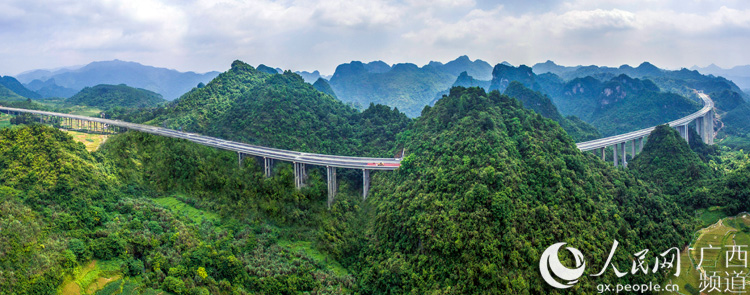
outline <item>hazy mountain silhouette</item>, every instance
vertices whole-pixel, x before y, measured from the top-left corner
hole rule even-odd
[[[200,83],[206,83],[218,75],[218,71],[201,74],[190,72],[179,72],[175,70],[144,65],[134,62],[129,62],[117,60],[94,62],[77,69],[65,69],[52,72],[43,70],[32,71],[20,75],[16,78],[23,83],[29,84],[35,80],[48,83],[47,87],[51,87],[48,79],[54,79],[53,84],[78,91],[84,88],[102,84],[126,84],[137,88],[141,88],[161,94],[165,99],[172,100],[187,92]]]

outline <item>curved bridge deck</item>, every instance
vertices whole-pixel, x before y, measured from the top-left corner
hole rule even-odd
[[[631,142],[631,155],[634,156],[643,149],[643,139],[648,136],[655,128],[655,126],[627,133],[589,141],[577,143],[577,147],[583,151],[598,151],[603,161],[605,158],[605,149],[611,145],[613,148],[613,162],[615,166],[622,165],[627,167],[627,152],[626,143]],[[689,140],[688,125],[694,121],[696,122],[696,130],[703,141],[708,144],[713,144],[714,133],[713,129],[714,111],[714,103],[708,95],[699,92],[698,94],[703,101],[704,105],[702,109],[685,117],[669,122],[668,125],[677,129],[685,140]],[[618,160],[618,150],[622,160]]]
[[[97,130],[112,130],[120,128],[127,130],[133,130],[163,136],[188,140],[199,144],[237,152],[240,166],[245,156],[253,156],[263,158],[264,171],[267,177],[271,175],[274,160],[292,162],[295,170],[295,186],[301,189],[307,176],[306,165],[325,166],[328,176],[329,198],[328,202],[330,206],[336,193],[336,168],[361,169],[363,173],[363,197],[366,199],[369,189],[370,170],[394,170],[400,167],[401,158],[379,158],[344,156],[309,153],[265,147],[221,139],[219,138],[164,128],[115,120],[52,112],[23,109],[0,106],[0,110],[9,114],[17,114],[26,113],[40,116],[40,121],[45,117],[61,118],[66,126],[80,126]]]
[[[0,110],[9,114],[17,114],[26,113],[40,116],[40,122],[46,117],[62,118],[63,125],[72,127],[76,125],[80,127],[111,131],[115,129],[135,130],[152,134],[188,140],[199,144],[237,152],[240,166],[244,157],[248,155],[263,158],[263,166],[265,175],[270,177],[274,160],[292,162],[295,170],[295,186],[301,189],[307,176],[306,165],[325,166],[328,180],[328,206],[332,204],[337,189],[336,180],[336,168],[361,169],[363,173],[363,198],[366,198],[369,190],[371,170],[394,170],[400,167],[401,158],[377,158],[344,156],[308,153],[266,147],[231,141],[213,137],[158,127],[115,120],[52,112],[14,108],[0,106]],[[640,130],[618,135],[585,142],[577,143],[577,147],[583,151],[598,151],[603,161],[605,157],[605,149],[610,146],[614,147],[613,162],[616,167],[621,162],[622,166],[627,166],[627,158],[626,143],[631,142],[631,155],[633,156],[642,149],[644,138],[648,136],[655,127],[651,127]],[[714,103],[707,94],[698,93],[704,103],[704,107],[697,112],[690,115],[668,123],[679,131],[683,138],[688,139],[688,125],[695,120],[698,132],[704,141],[709,144],[713,144],[713,111]],[[619,162],[618,149],[622,158]]]

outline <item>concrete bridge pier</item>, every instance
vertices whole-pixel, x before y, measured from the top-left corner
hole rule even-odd
[[[613,145],[613,161],[614,167],[617,167],[618,165],[618,144],[614,144],[616,145]]]
[[[603,161],[605,161],[605,148],[603,147],[599,149],[602,162]]]
[[[625,169],[627,166],[627,162],[626,155],[627,157],[627,152],[625,144],[627,143],[623,142],[619,145],[621,145],[622,161],[622,165]]]
[[[307,178],[306,167],[304,163],[299,163],[295,162],[293,163],[294,167],[295,181],[295,188],[300,189],[304,186],[304,182]],[[330,187],[329,190],[330,192]]]
[[[681,125],[673,127],[680,133],[680,136],[688,142],[689,142],[689,140],[688,136],[689,136],[688,130],[688,126],[686,123],[685,125]]]
[[[370,185],[370,170],[366,169],[363,169],[363,200],[366,200],[369,191]]]
[[[273,163],[273,159],[265,157],[264,158],[264,166],[263,164],[264,169],[264,173],[266,177],[271,177],[272,173]]]
[[[707,112],[704,118],[705,125],[705,129],[704,131],[707,136],[707,140],[704,142],[709,145],[713,145],[714,141],[714,110],[709,110],[711,111]]]
[[[243,158],[244,158],[242,153],[241,152],[237,152],[238,156],[238,168],[242,168],[242,166]]]
[[[689,145],[689,129],[688,124],[683,125],[683,129],[684,137],[683,137]]]
[[[328,166],[326,166],[327,171],[328,191],[328,208],[330,209],[334,200],[334,198],[337,192],[336,175],[336,167]]]

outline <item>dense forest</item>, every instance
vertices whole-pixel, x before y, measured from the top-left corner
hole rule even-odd
[[[280,229],[274,223],[290,226],[315,224],[319,214],[325,215],[324,202],[313,197],[323,191],[318,184],[300,192],[294,189],[288,166],[271,179],[264,179],[256,164],[238,169],[233,154],[181,141],[136,133],[127,133],[108,142],[99,152],[91,154],[64,132],[38,125],[0,130],[0,190],[3,196],[0,208],[1,239],[0,289],[15,294],[53,294],[81,266],[92,260],[109,261],[113,265],[109,271],[124,277],[119,284],[134,294],[148,294],[150,289],[161,289],[176,294],[230,294],[234,292],[260,291],[269,294],[348,289],[354,286],[353,278],[344,271],[332,270],[325,264],[301,252],[291,252],[277,245],[279,239],[294,239],[306,232]],[[179,191],[190,195],[185,201],[199,208],[203,198],[208,199],[206,206],[218,213],[187,216],[166,209],[150,196],[164,196],[167,191]],[[248,206],[236,206],[244,201]],[[277,211],[280,206],[289,210]]]
[[[495,92],[487,93],[477,88],[454,88],[451,93],[417,119],[408,137],[402,138],[409,153],[396,173],[380,175],[373,188],[372,202],[377,203],[377,212],[367,231],[368,240],[358,263],[364,293],[446,293],[545,294],[558,292],[541,281],[537,266],[540,253],[551,244],[562,240],[585,248],[587,262],[601,266],[613,239],[628,241],[627,248],[631,253],[641,248],[660,249],[686,245],[693,227],[690,215],[657,188],[579,151],[558,124],[522,108],[518,101]],[[584,293],[590,292],[596,283],[591,280],[582,280],[572,291]]]
[[[512,81],[505,89],[504,94],[518,100],[523,104],[524,108],[529,109],[545,117],[553,120],[559,123],[564,130],[577,142],[581,142],[596,139],[600,137],[600,135],[596,128],[591,125],[586,123],[574,116],[563,117],[559,112],[549,97],[537,91],[532,90],[525,87],[519,81]]]

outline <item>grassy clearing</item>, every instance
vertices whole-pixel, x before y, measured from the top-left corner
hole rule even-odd
[[[88,151],[92,152],[98,149],[99,146],[106,141],[106,139],[111,135],[94,134],[68,130],[60,129],[71,135],[75,140],[83,143]]]
[[[153,199],[154,202],[169,209],[177,215],[186,216],[194,222],[198,224],[202,223],[203,219],[205,219],[212,222],[221,219],[217,214],[211,212],[207,212],[203,210],[197,209],[181,201],[174,197],[165,197]]]
[[[69,278],[64,281],[59,293],[65,295],[73,295],[94,294],[99,290],[104,289],[110,282],[121,280],[120,268],[119,270],[120,262],[118,261],[101,261],[93,260],[88,264],[76,271],[73,277]]]
[[[698,212],[699,218],[703,223],[703,227],[707,227],[717,222],[722,219],[728,216],[722,211],[723,207],[714,206],[706,210],[702,210]]]
[[[78,105],[72,105],[64,102],[64,99],[48,99],[46,100],[39,100],[35,102],[40,104],[46,106],[58,109],[63,109],[65,113],[86,116],[97,116],[103,111],[95,107]]]
[[[310,241],[292,241],[280,239],[277,243],[278,246],[289,249],[289,251],[296,253],[300,251],[314,260],[323,264],[331,271],[340,276],[349,275],[348,271],[342,265],[332,258],[314,248]],[[156,203],[167,208],[176,214],[184,216],[199,224],[205,219],[212,222],[221,219],[217,214],[195,208],[181,201],[177,198],[175,196],[151,199]],[[216,230],[220,230],[217,226]]]
[[[324,264],[331,271],[340,276],[348,275],[348,271],[339,263],[335,260],[331,258],[327,255],[319,251],[313,247],[311,242],[307,241],[296,241],[280,240],[276,243],[281,247],[288,248],[292,252],[303,252],[306,256],[310,257],[316,261]]]
[[[0,114],[0,128],[4,128],[10,126],[10,120],[11,116],[6,114]]]
[[[88,106],[72,106],[67,108],[69,110],[68,113],[76,115],[89,116],[97,116],[103,111],[100,109]]]

